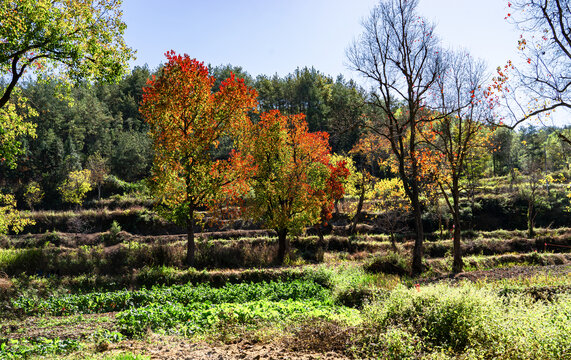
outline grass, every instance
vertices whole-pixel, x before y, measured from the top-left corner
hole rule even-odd
[[[443,359],[462,358],[473,358],[477,355],[483,358],[512,359],[565,359],[571,354],[571,339],[568,335],[571,331],[571,296],[563,295],[552,303],[532,302],[526,297],[512,295],[507,300],[494,292],[465,283],[457,287],[445,285],[433,285],[410,289],[403,287],[396,288],[387,297],[369,304],[363,309],[364,329],[355,347],[356,354],[366,357],[384,356],[388,358],[422,358],[439,354]]]
[[[516,253],[490,256],[480,255],[467,256],[463,257],[464,267],[464,272],[489,270],[521,266],[554,265],[559,265],[571,262],[571,254],[565,254],[543,253],[533,252],[532,253],[522,254]],[[433,271],[448,272],[451,268],[452,258],[448,257],[449,258],[435,259],[428,261],[429,266],[431,269],[427,275],[430,275]]]
[[[90,353],[101,344],[125,341],[129,337],[146,337],[153,332],[200,339],[217,339],[226,343],[248,338],[264,342],[279,341],[291,348],[309,351],[333,351],[358,358],[417,359],[469,359],[478,357],[504,359],[565,359],[571,349],[571,296],[569,292],[571,281],[548,273],[531,277],[496,281],[461,282],[455,285],[440,284],[413,286],[414,280],[393,275],[368,273],[358,264],[345,264],[332,267],[324,265],[313,267],[311,275],[323,285],[307,280],[272,285],[267,283],[230,285],[219,288],[208,286],[164,286],[142,291],[90,293],[79,295],[61,295],[43,300],[59,304],[64,300],[71,305],[92,304],[98,310],[102,301],[116,301],[123,296],[130,305],[113,317],[104,317],[114,323],[115,330],[102,330],[80,343],[60,340],[25,339],[6,343],[0,356],[45,356],[73,358],[114,359],[119,355]],[[97,320],[77,315],[57,318],[42,318],[34,323],[37,330],[60,326],[83,328],[83,324]],[[529,291],[544,286],[561,286],[562,291],[556,293],[548,300],[537,301]],[[128,358],[137,358],[138,354],[127,354]],[[320,336],[326,336],[327,341],[318,340]],[[11,320],[9,324],[16,324],[18,320]]]
[[[512,288],[547,287],[566,286],[571,285],[571,275],[563,276],[555,274],[548,273],[536,274],[529,276],[495,280],[481,279],[475,282],[476,286],[484,287],[483,286],[494,288]]]

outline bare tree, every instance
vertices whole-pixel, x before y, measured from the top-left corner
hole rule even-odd
[[[504,99],[512,127],[531,118],[537,117],[542,121],[553,111],[557,109],[571,109],[571,3],[567,0],[513,0],[508,3],[508,12],[507,16],[522,33],[518,46],[522,53],[522,65],[515,65],[510,61],[503,69],[499,68],[498,84],[504,89],[508,88],[509,92],[503,91]],[[514,82],[507,82],[510,70],[514,72]],[[560,138],[571,145],[571,139],[560,133]]]
[[[363,125],[389,141],[394,155],[398,163],[398,173],[403,182],[406,195],[410,199],[413,211],[416,235],[412,264],[413,275],[422,272],[422,250],[424,235],[423,231],[419,181],[420,165],[415,156],[419,143],[417,128],[425,119],[422,111],[427,93],[438,77],[441,71],[441,60],[439,52],[439,44],[434,34],[434,27],[416,13],[418,0],[381,0],[378,6],[373,9],[369,17],[363,21],[364,32],[346,51],[350,67],[374,83],[374,89],[371,94],[371,103],[375,108],[378,115],[370,117]]]
[[[466,51],[457,52],[449,51],[443,57],[446,70],[437,79],[431,91],[432,95],[430,102],[431,108],[439,119],[426,125],[420,134],[440,159],[437,181],[442,194],[452,215],[454,225],[453,242],[453,272],[457,273],[462,271],[463,266],[461,250],[460,197],[460,181],[464,173],[467,159],[474,148],[480,146],[483,150],[484,140],[483,133],[487,130],[485,124],[490,117],[490,106],[484,94],[485,64],[481,61],[474,61]]]

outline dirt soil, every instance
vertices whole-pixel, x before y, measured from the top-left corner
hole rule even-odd
[[[111,351],[142,353],[151,357],[151,359],[178,360],[283,360],[297,359],[302,360],[319,360],[350,359],[342,354],[334,352],[319,353],[311,352],[294,352],[277,343],[263,344],[254,344],[246,341],[233,344],[227,344],[211,345],[207,343],[198,343],[183,339],[164,337],[153,335],[151,339],[147,342],[135,341],[126,341],[119,344]]]

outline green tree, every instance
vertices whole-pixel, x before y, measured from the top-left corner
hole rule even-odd
[[[502,176],[506,175],[510,172],[514,165],[511,146],[514,135],[514,131],[504,127],[498,127],[493,133],[490,140],[491,146],[492,160],[493,172],[494,176]]]
[[[571,144],[565,141],[559,136],[560,134],[567,138],[571,138],[571,128],[562,129],[560,133],[556,132],[552,132],[548,137],[545,144],[548,167],[552,171],[565,169],[569,169],[571,161]]]
[[[36,137],[36,126],[29,122],[24,121],[25,117],[36,115],[36,113],[28,104],[25,98],[18,97],[17,101],[8,102],[5,106],[0,107],[0,164],[4,165],[10,168],[15,168],[17,156],[23,153],[21,138],[24,136]]]
[[[91,176],[91,170],[85,169],[70,172],[67,178],[61,185],[58,189],[62,197],[62,200],[67,203],[74,204],[79,208],[82,204],[84,199],[87,193],[92,190],[92,185],[90,180]]]
[[[13,170],[16,166],[16,160],[23,151],[21,140],[22,136],[30,136],[35,137],[35,127],[32,123],[24,121],[24,117],[35,113],[27,104],[24,98],[18,97],[17,101],[10,101],[0,108],[0,165]],[[17,233],[22,230],[25,225],[29,224],[33,224],[33,221],[21,217],[20,213],[16,207],[16,201],[13,195],[0,193],[0,235],[5,234],[10,230]]]
[[[148,134],[144,133],[131,131],[118,132],[114,141],[114,145],[111,156],[111,166],[112,172],[124,180],[133,182],[149,176],[153,160],[153,150],[152,141]],[[129,167],[124,165],[129,163]]]
[[[326,130],[328,117],[330,112],[329,105],[333,83],[332,79],[313,68],[308,68],[297,69],[292,73],[288,74],[284,78],[280,78],[276,75],[272,77],[263,76],[259,76],[256,81],[256,88],[259,94],[260,107],[262,111],[278,110],[284,114],[291,115],[302,113],[306,115],[308,125],[310,131]]]
[[[10,231],[17,233],[23,230],[26,225],[30,225],[34,224],[34,221],[30,219],[24,218],[21,215],[16,209],[16,201],[13,195],[7,194],[0,194],[0,235],[8,233]]]
[[[57,76],[65,80],[92,79],[105,79],[116,80],[122,75],[134,53],[124,42],[123,34],[126,27],[121,18],[121,0],[81,1],[51,0],[8,0],[0,2],[0,75],[8,77],[8,83],[2,90],[0,98],[0,109],[6,105],[18,82],[27,71],[31,70],[40,76]]]
[[[117,128],[120,122],[121,130],[126,131],[148,132],[148,126],[139,111],[139,105],[142,99],[143,89],[147,80],[152,74],[148,67],[146,66],[135,66],[131,72],[125,76],[117,83],[110,83],[101,81],[97,82],[96,87],[97,96],[101,102],[107,106],[111,117],[117,122]]]
[[[24,193],[24,200],[29,208],[33,211],[34,209],[34,205],[39,204],[42,200],[44,196],[44,193],[41,188],[39,183],[35,181],[31,181],[26,187]]]
[[[105,181],[105,179],[109,172],[109,168],[107,163],[107,159],[103,158],[100,153],[96,153],[88,157],[86,165],[87,169],[90,171],[90,179],[91,183],[97,186],[98,192],[98,200],[102,199],[101,198],[101,188]]]
[[[252,87],[255,85],[254,80],[249,73],[239,66],[234,66],[230,64],[213,67],[209,65],[209,71],[210,75],[216,79],[213,86],[213,91],[219,91],[220,87],[223,80],[229,78],[233,74],[237,77],[243,79],[246,86]]]
[[[329,117],[326,130],[330,135],[330,143],[333,151],[337,153],[350,151],[358,140],[362,129],[358,126],[365,109],[365,105],[366,93],[352,80],[347,81],[340,75],[331,88],[331,95],[328,102],[329,112]]]

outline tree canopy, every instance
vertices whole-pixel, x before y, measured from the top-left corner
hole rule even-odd
[[[269,228],[275,229],[279,236],[278,262],[283,262],[288,246],[287,233],[299,233],[304,227],[316,224],[323,218],[327,218],[333,209],[333,201],[343,196],[342,182],[348,174],[343,161],[333,165],[330,161],[330,148],[328,144],[328,134],[324,132],[309,132],[307,123],[303,114],[293,115],[283,115],[276,109],[261,115],[261,120],[250,128],[239,146],[240,152],[234,155],[241,160],[242,168],[246,169],[249,188],[244,204],[248,216],[262,223]]]
[[[174,51],[166,52],[167,62],[157,77],[153,76],[148,82],[144,90],[140,111],[149,124],[154,151],[153,176],[154,192],[172,219],[187,226],[188,235],[187,262],[192,265],[194,258],[194,212],[200,206],[207,206],[218,195],[221,188],[234,180],[230,170],[231,162],[224,160],[215,160],[211,155],[211,150],[219,145],[219,138],[225,134],[238,135],[240,128],[246,120],[247,112],[256,105],[256,91],[246,86],[243,80],[236,78],[233,74],[221,84],[217,92],[212,91],[215,79],[209,75],[208,68],[202,63],[186,55],[177,55]]]
[[[43,77],[55,76],[63,79],[72,80],[86,79],[90,80],[99,79],[119,80],[135,52],[124,43],[123,34],[126,27],[121,17],[121,0],[106,0],[102,1],[86,0],[75,1],[55,0],[8,0],[0,2],[0,75],[7,78],[7,86],[3,87],[0,97],[0,109],[6,104],[18,82],[26,72],[30,70]]]

